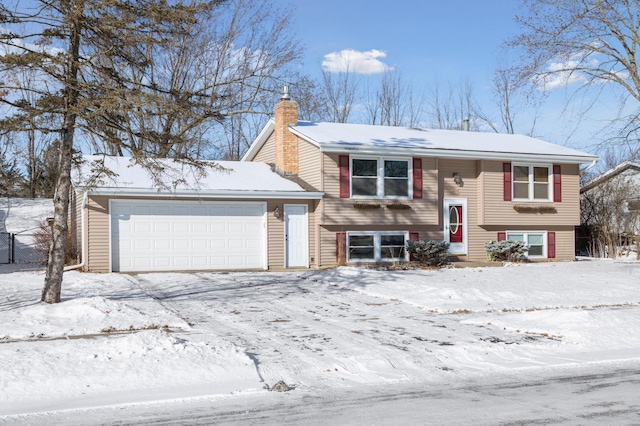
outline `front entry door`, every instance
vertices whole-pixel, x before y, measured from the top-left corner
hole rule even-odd
[[[450,243],[449,254],[456,255],[467,255],[467,199],[445,199],[443,211],[444,225],[444,240]]]
[[[308,258],[308,228],[307,205],[285,204],[284,209],[285,233],[286,267],[309,267]]]

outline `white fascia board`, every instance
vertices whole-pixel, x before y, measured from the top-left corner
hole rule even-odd
[[[275,128],[275,123],[273,119],[270,119],[269,121],[263,128],[252,144],[250,146],[248,150],[241,159],[240,161],[251,161],[266,142],[268,138]]]
[[[436,149],[381,147],[374,147],[358,146],[346,147],[342,144],[328,143],[323,143],[319,146],[322,152],[327,152],[370,155],[395,156],[410,156],[433,157],[457,159],[478,160],[482,159],[489,160],[495,160],[533,162],[538,162],[543,161],[570,164],[581,164],[591,162],[600,158],[596,156],[583,156],[544,154],[521,153],[514,153],[483,151],[468,151],[458,150]]]
[[[155,189],[146,190],[137,188],[98,188],[87,191],[89,195],[114,196],[158,197],[169,198],[200,198],[243,199],[323,199],[324,192],[288,191],[226,191],[222,190],[214,191],[176,191],[178,192],[163,191],[159,192]]]

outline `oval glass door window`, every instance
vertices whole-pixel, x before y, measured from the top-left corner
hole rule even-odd
[[[449,216],[450,230],[451,234],[456,234],[458,230],[459,226],[459,223],[458,212],[455,206],[451,206],[449,211],[450,217]]]

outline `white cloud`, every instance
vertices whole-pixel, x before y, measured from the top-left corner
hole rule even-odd
[[[581,73],[575,69],[580,65],[580,60],[574,56],[573,57],[563,61],[553,61],[548,63],[545,71],[534,76],[533,81],[539,86],[541,90],[552,90],[570,85],[575,83],[586,82],[586,77]]]
[[[338,52],[333,52],[325,55],[322,64],[323,70],[334,73],[343,72],[351,72],[359,74],[374,74],[381,73],[393,69],[378,58],[386,58],[386,52],[374,49],[367,51],[358,51],[351,49],[346,49]]]

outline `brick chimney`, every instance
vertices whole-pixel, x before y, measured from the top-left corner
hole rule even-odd
[[[277,169],[282,173],[288,175],[298,175],[298,147],[297,138],[289,129],[290,124],[294,126],[298,124],[298,106],[296,102],[290,100],[287,86],[284,86],[283,93],[280,102],[275,105],[274,111],[275,131],[274,129],[275,145],[275,164]]]

